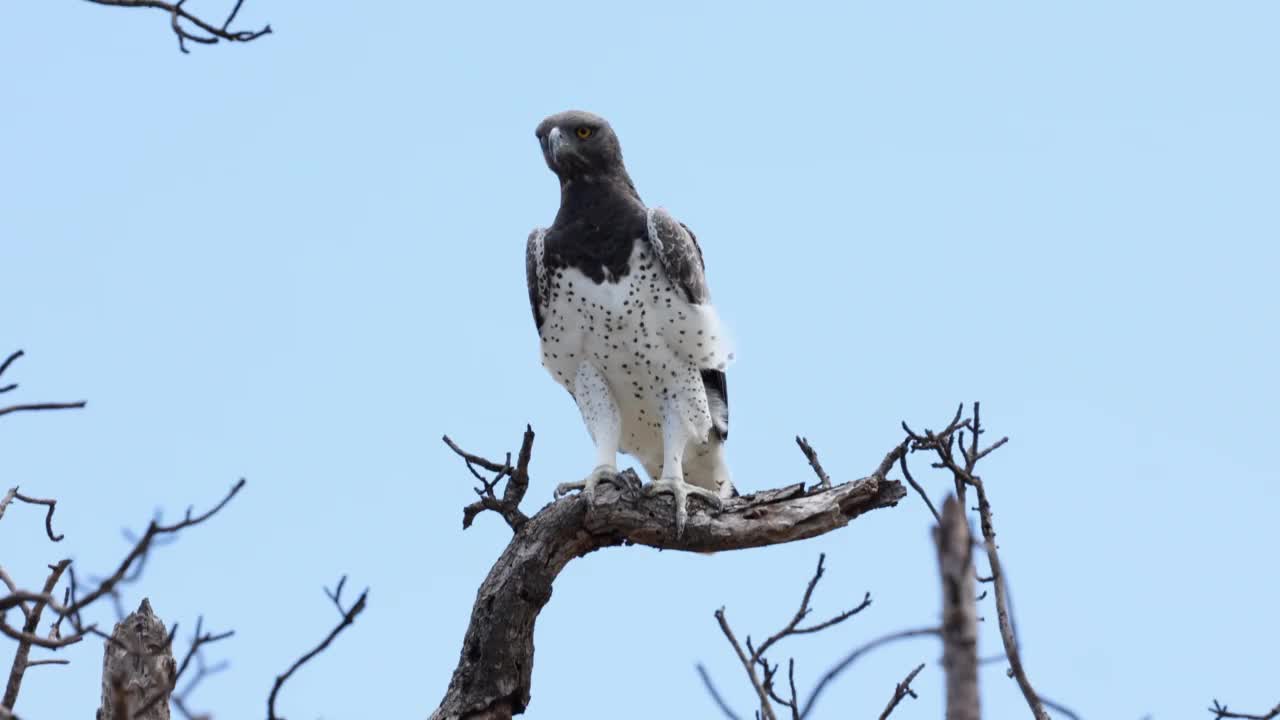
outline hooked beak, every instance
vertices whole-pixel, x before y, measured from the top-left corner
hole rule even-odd
[[[559,127],[553,127],[548,135],[548,160],[554,165],[558,165],[559,155],[566,142]]]

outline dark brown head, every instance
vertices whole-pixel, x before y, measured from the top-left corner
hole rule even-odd
[[[620,144],[614,131],[604,118],[585,111],[567,111],[547,117],[538,125],[535,134],[539,141],[548,167],[560,178],[562,183],[578,179],[595,179],[613,176],[626,176]]]

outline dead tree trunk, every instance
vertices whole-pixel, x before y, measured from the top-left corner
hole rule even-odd
[[[105,642],[102,681],[102,704],[97,713],[97,720],[170,720],[169,698],[177,670],[169,635],[163,622],[156,616],[148,600],[144,599],[138,609],[116,625],[109,641]]]
[[[943,662],[946,678],[946,720],[980,720],[977,650],[977,612],[972,537],[963,506],[953,495],[943,505],[940,524],[935,528],[934,535],[942,584],[943,606],[942,616]]]

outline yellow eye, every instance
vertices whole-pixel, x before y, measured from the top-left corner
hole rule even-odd
[[[586,126],[581,126],[576,129],[576,135],[581,139],[585,139],[589,138],[592,134],[592,129]]]

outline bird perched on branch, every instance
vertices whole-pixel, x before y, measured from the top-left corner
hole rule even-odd
[[[616,479],[618,450],[636,457],[652,481],[643,489],[647,494],[670,493],[675,501],[677,534],[684,532],[689,495],[700,498],[716,508],[734,492],[722,447],[728,435],[728,402],[725,369],[733,354],[709,297],[701,251],[692,232],[663,209],[645,206],[624,166],[619,140],[606,120],[588,112],[571,111],[549,116],[535,130],[547,164],[560,180],[561,202],[552,226],[533,230],[527,241],[526,269],[530,300],[541,343],[542,364],[574,398],[597,449],[595,468],[582,480],[557,486],[557,497],[577,488],[591,501],[596,485]]]

